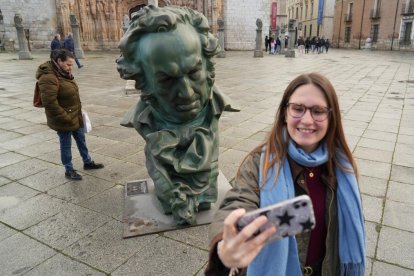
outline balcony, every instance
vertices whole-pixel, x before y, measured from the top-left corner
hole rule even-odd
[[[404,1],[404,2],[402,6],[402,9],[401,14],[404,15],[410,15],[414,14],[414,0],[408,0]]]
[[[352,22],[352,13],[347,13],[346,15],[345,13],[344,21],[347,22]]]
[[[370,14],[370,19],[375,20],[375,19],[379,19],[380,17],[380,9],[378,8],[374,9],[371,9]]]

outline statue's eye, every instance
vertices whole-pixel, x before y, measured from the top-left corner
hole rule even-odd
[[[201,69],[197,68],[198,69],[193,69],[193,70],[189,72],[189,77],[193,80],[198,80],[201,76]]]
[[[168,85],[170,85],[175,79],[174,77],[166,75],[164,75],[160,77],[159,76],[158,80],[161,84]]]

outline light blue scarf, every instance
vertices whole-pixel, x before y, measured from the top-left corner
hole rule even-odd
[[[346,275],[355,276],[364,275],[365,267],[365,232],[361,201],[358,187],[355,175],[336,168],[335,171],[337,179],[337,200],[339,231],[339,245],[340,275]],[[276,241],[265,246],[248,267],[247,276],[269,276],[302,275],[299,260],[296,241],[295,237],[289,237],[282,240]],[[277,169],[276,165],[269,169],[265,186],[260,192],[260,207],[264,207],[291,198],[295,196],[294,185],[292,179],[292,175],[288,161],[286,160],[277,180],[275,184],[274,180]],[[315,167],[323,164],[328,161],[328,154],[326,144],[322,144],[313,152],[309,154],[305,152],[291,141],[289,141],[288,150],[288,154],[294,161],[303,166],[310,167]],[[340,161],[341,165],[350,169],[353,167],[343,157]],[[260,168],[262,168],[264,161],[264,153],[261,153]],[[261,186],[262,184],[262,169],[260,169],[259,176]]]

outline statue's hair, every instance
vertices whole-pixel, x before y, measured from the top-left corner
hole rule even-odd
[[[184,7],[168,6],[161,8],[149,5],[133,15],[130,26],[122,38],[119,44],[121,55],[117,60],[117,69],[120,74],[121,78],[129,80],[135,80],[137,89],[142,90],[142,96],[150,96],[151,91],[145,91],[145,79],[144,70],[142,66],[142,57],[140,53],[135,50],[139,47],[140,39],[146,34],[150,33],[169,32],[175,30],[178,24],[188,24],[194,27],[198,34],[201,44],[203,56],[205,57],[208,71],[207,80],[210,86],[213,86],[215,76],[214,69],[214,64],[210,59],[220,51],[218,39],[209,32],[209,27],[208,22],[204,15],[196,11]]]

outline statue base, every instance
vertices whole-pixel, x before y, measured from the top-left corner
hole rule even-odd
[[[19,54],[19,60],[29,60],[33,59],[30,52],[28,51],[20,51]]]
[[[135,94],[140,94],[140,91],[135,88],[135,80],[127,80],[126,83],[125,89],[125,93],[126,95]]]
[[[254,53],[254,57],[263,57],[264,55],[263,56],[263,51],[261,50],[255,50]]]
[[[155,194],[155,189],[154,184],[151,178],[126,182],[125,188],[125,201],[123,221],[124,227],[123,238],[128,238],[145,235],[174,230],[197,226],[208,224],[212,222],[214,215],[226,193],[231,187],[231,186],[220,170],[217,182],[218,190],[218,198],[216,203],[211,204],[211,208],[209,210],[201,211],[196,215],[197,224],[193,225],[176,225],[172,216],[173,215],[165,215],[161,205]]]
[[[217,55],[216,57],[219,58],[225,58],[226,56],[226,52],[224,51],[220,51]]]
[[[295,51],[293,50],[289,50],[291,49],[285,51],[285,57],[290,58],[294,58],[295,56]]]

